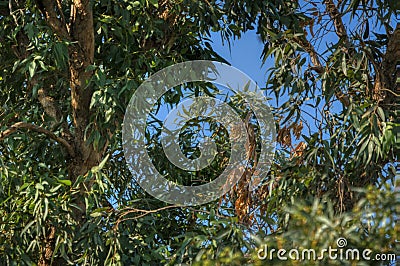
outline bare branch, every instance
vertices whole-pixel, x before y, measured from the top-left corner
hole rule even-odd
[[[11,127],[6,130],[2,132],[0,132],[0,140],[2,140],[10,135],[19,129],[26,129],[45,134],[45,135],[66,147],[67,150],[69,154],[74,158],[75,154],[73,147],[68,143],[68,141],[60,137],[59,137],[52,132],[42,127],[29,123],[22,122],[18,122],[14,124]]]
[[[169,205],[167,206],[152,210],[148,210],[132,208],[126,208],[122,210],[127,210],[127,211],[121,214],[114,227],[114,229],[118,228],[119,223],[124,222],[122,221],[133,220],[138,219],[152,213],[155,213],[164,210],[168,209],[182,207],[178,205]],[[131,213],[136,213],[138,212],[143,213],[134,217],[126,218],[121,218]]]

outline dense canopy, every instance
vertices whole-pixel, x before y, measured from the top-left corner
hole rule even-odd
[[[286,263],[275,258],[273,262],[262,261],[257,255],[258,248],[267,245],[271,248],[313,248],[318,251],[334,245],[339,237],[346,238],[348,248],[371,249],[373,253],[399,254],[399,182],[396,178],[396,164],[400,156],[400,4],[394,0],[230,0],[226,1],[154,0],[28,0],[0,1],[0,261],[6,265],[152,265],[168,264],[227,265]],[[213,32],[221,35],[227,49],[248,30],[256,33],[264,46],[261,61],[271,65],[266,84],[261,84],[272,106],[277,135],[277,147],[274,162],[259,188],[253,192],[249,188],[252,170],[257,161],[259,125],[241,98],[229,93],[226,100],[246,122],[247,130],[253,134],[247,152],[252,151],[252,164],[233,189],[217,201],[199,206],[183,207],[169,205],[146,194],[131,176],[124,158],[121,133],[123,118],[130,98],[142,82],[159,70],[176,63],[201,59],[228,62],[214,51],[211,36]],[[220,153],[209,167],[197,172],[183,171],[168,163],[159,140],[161,120],[155,115],[166,106],[173,108],[186,98],[203,95],[215,96],[219,89],[211,84],[194,83],[170,89],[156,105],[146,132],[147,150],[159,172],[174,173],[174,182],[195,186],[215,178],[223,171],[229,151],[229,133],[217,122],[196,117],[182,130],[180,146],[186,155],[197,158],[196,137],[206,124],[214,142],[218,144]],[[360,263],[355,260],[336,260],[326,257],[319,261],[309,260],[301,263],[339,265]],[[395,263],[393,256],[384,263]]]

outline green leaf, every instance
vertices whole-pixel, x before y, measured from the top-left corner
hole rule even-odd
[[[385,121],[385,115],[383,109],[379,106],[378,105],[377,110],[378,114],[381,120],[381,121]]]
[[[94,212],[89,215],[94,218],[102,216],[104,214],[101,212]]]
[[[346,58],[346,54],[343,54],[342,61],[342,70],[345,76],[347,76],[347,65]]]
[[[53,193],[57,191],[58,189],[62,187],[62,184],[59,185],[50,189],[50,193]]]
[[[37,62],[33,61],[29,64],[29,75],[31,79],[33,76],[34,76],[36,68],[36,63]]]
[[[57,179],[57,182],[67,186],[71,186],[72,183],[71,180],[66,179],[62,180],[64,179]]]
[[[100,171],[104,166],[108,159],[109,155],[108,153],[106,156],[98,166],[93,167],[91,171],[94,173],[96,173]]]
[[[49,202],[48,198],[45,198],[44,201],[44,205],[45,203],[44,209],[43,220],[46,220],[48,213],[49,210],[48,209]]]
[[[154,7],[158,8],[158,0],[149,0],[149,4],[150,2]]]
[[[35,188],[38,190],[44,190],[44,186],[42,184],[38,183],[35,185]]]
[[[29,183],[25,183],[20,187],[19,191],[21,191],[33,184],[33,182]]]
[[[98,67],[95,65],[88,65],[90,66],[86,67],[85,71],[88,72],[96,70]]]
[[[20,236],[23,236],[26,232],[35,222],[35,220],[34,220],[30,222],[24,227],[25,228],[21,231]]]

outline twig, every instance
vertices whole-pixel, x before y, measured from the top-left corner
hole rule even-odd
[[[182,206],[174,205],[169,205],[167,206],[152,210],[148,210],[132,208],[126,208],[122,210],[124,210],[128,209],[127,211],[121,214],[116,223],[114,227],[115,230],[121,222],[129,220],[135,220],[145,216],[149,214],[158,212],[163,210],[180,207]],[[131,213],[138,213],[136,212],[141,212],[143,213],[139,215],[134,217],[126,218],[121,218]]]
[[[391,90],[383,88],[382,88],[379,90],[386,91],[387,91],[397,97],[400,97],[400,94],[398,94]]]

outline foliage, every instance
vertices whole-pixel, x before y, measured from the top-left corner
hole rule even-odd
[[[191,263],[199,265],[215,265],[264,264],[256,256],[256,248],[265,243],[272,247],[299,247],[320,249],[333,244],[338,236],[346,237],[351,247],[370,248],[375,252],[398,252],[398,226],[399,198],[395,191],[395,165],[400,153],[399,89],[397,60],[400,56],[400,27],[395,24],[400,7],[392,0],[265,1],[239,0],[227,1],[149,0],[127,1],[94,0],[20,1],[0,1],[0,261],[7,265],[149,265]],[[152,73],[178,62],[199,59],[226,61],[212,50],[211,32],[218,32],[228,45],[244,32],[255,29],[264,45],[263,62],[272,64],[265,90],[276,102],[274,114],[276,120],[278,148],[274,164],[262,186],[255,192],[249,192],[250,169],[232,191],[218,201],[194,208],[170,206],[149,196],[134,182],[123,158],[121,139],[121,126],[126,107],[136,88]],[[213,166],[195,174],[181,171],[168,164],[159,144],[160,120],[155,116],[148,121],[148,151],[160,171],[177,173],[177,182],[195,185],[216,177],[225,167],[224,156],[214,162]],[[222,154],[226,155],[228,133],[217,123],[195,118],[182,135],[182,151],[195,157],[197,152],[191,140],[198,134],[196,127],[208,123]],[[189,96],[216,95],[218,91],[212,85],[189,84],[186,89],[174,88],[162,98],[155,108],[155,115],[162,105],[173,107]],[[244,119],[249,115],[241,99],[228,95],[228,101]],[[259,129],[255,119],[247,119],[247,125],[258,139]]]
[[[255,236],[256,247],[251,251],[251,259],[240,253],[221,253],[217,260],[204,255],[198,263],[202,265],[231,265],[231,262],[250,261],[252,265],[264,265],[268,264],[281,265],[371,265],[372,261],[362,260],[362,251],[369,248],[372,252],[367,256],[374,260],[376,254],[396,254],[398,250],[398,243],[399,227],[394,225],[398,222],[399,198],[399,191],[395,192],[387,185],[378,190],[372,186],[362,190],[363,197],[351,211],[336,215],[331,201],[327,199],[310,201],[304,200],[286,208],[286,213],[292,217],[285,231],[279,233],[261,237]],[[344,254],[340,260],[340,245],[339,248],[336,241],[343,237],[347,242],[343,250],[350,249],[358,249],[360,260],[352,259],[347,260]],[[288,254],[291,249],[296,249],[301,254],[303,250],[315,249],[315,259],[301,261],[301,256],[297,260],[294,254],[292,260]],[[277,253],[280,248],[288,251],[284,255],[288,260],[278,260]],[[327,252],[321,257],[324,248],[328,251],[329,247],[338,251],[332,253],[332,257],[329,257]],[[386,263],[394,263],[394,261],[386,261]],[[333,259],[336,254],[338,259]],[[274,249],[275,253],[269,253]],[[305,253],[305,259],[309,253]]]

